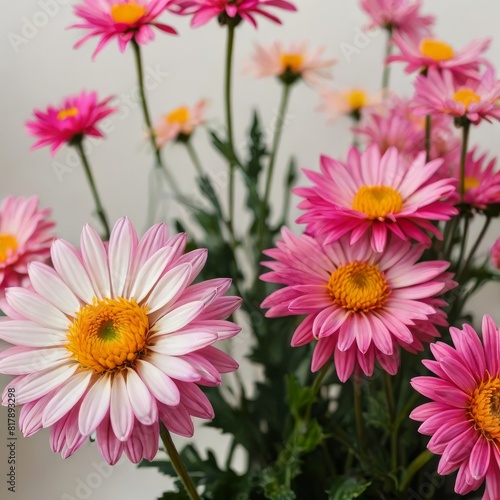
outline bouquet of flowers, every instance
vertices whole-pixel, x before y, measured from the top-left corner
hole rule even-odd
[[[434,33],[434,16],[423,14],[420,0],[359,0],[370,21],[365,30],[382,30],[387,34],[381,88],[373,95],[361,87],[340,89],[327,84],[335,61],[304,42],[257,45],[245,69],[258,77],[274,77],[282,92],[278,115],[272,132],[263,128],[258,110],[249,118],[233,114],[234,49],[241,28],[301,15],[299,2],[282,0],[81,0],[74,4],[75,25],[83,36],[75,46],[95,42],[95,57],[112,44],[134,56],[144,130],[154,167],[148,203],[149,227],[143,235],[126,216],[111,221],[86,151],[89,138],[104,138],[102,123],[117,110],[112,97],[100,98],[94,91],[83,91],[35,113],[25,124],[37,147],[74,148],[96,207],[76,246],[58,237],[48,209],[39,207],[38,199],[6,196],[0,208],[0,339],[10,344],[0,355],[0,373],[13,376],[3,394],[3,405],[20,405],[19,426],[25,437],[50,427],[50,449],[67,459],[90,440],[111,466],[122,458],[175,478],[174,491],[166,491],[160,499],[349,499],[452,498],[481,490],[483,499],[500,500],[500,332],[490,315],[478,318],[468,312],[467,303],[486,283],[500,280],[500,239],[486,257],[479,250],[492,221],[500,215],[500,172],[488,154],[472,142],[480,124],[500,120],[500,83],[486,54],[490,39],[478,39],[459,49],[451,46]],[[177,16],[189,16],[193,28],[216,22],[227,35],[224,69],[224,127],[216,129],[205,119],[206,100],[176,107],[159,119],[149,106],[142,53],[157,36],[174,35]],[[349,120],[353,146],[341,157],[318,156],[297,183],[298,169],[292,156],[284,170],[280,146],[292,91],[305,83],[318,92],[322,109],[331,118]],[[193,417],[231,437],[227,453],[200,452],[204,442],[172,440],[172,434],[193,438]],[[184,148],[195,175],[197,197],[185,194],[166,162],[171,144]],[[215,186],[194,138],[206,132],[225,167],[224,189]],[[401,62],[413,81],[409,99],[390,91],[391,69]],[[232,351],[240,333],[251,345],[244,357],[255,373],[251,386],[237,370],[242,359]],[[183,208],[185,217],[163,212],[158,192]],[[249,119],[245,144],[235,143],[235,119]],[[292,193],[298,197],[300,214],[294,227],[290,217]]]

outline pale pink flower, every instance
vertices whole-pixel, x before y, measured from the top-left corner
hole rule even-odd
[[[314,183],[312,187],[300,187],[293,191],[304,199],[298,206],[306,212],[296,222],[307,224],[307,234],[322,236],[327,244],[349,233],[351,245],[368,233],[373,251],[380,252],[384,251],[390,233],[403,240],[408,239],[430,245],[429,232],[441,239],[441,234],[431,221],[448,220],[458,212],[452,204],[441,200],[455,190],[455,180],[450,178],[430,180],[443,163],[440,159],[425,163],[425,153],[420,153],[411,164],[394,148],[390,148],[382,156],[377,146],[370,146],[363,155],[355,148],[351,148],[345,164],[325,156],[321,156],[321,173],[305,170],[306,175]]]
[[[292,83],[301,78],[309,83],[313,84],[323,79],[332,78],[329,69],[337,62],[333,59],[325,59],[322,55],[324,51],[324,46],[312,51],[309,50],[307,42],[293,43],[285,48],[282,43],[276,42],[272,45],[267,47],[257,44],[251,60],[246,69],[246,70],[258,77],[276,76],[286,83]]]
[[[500,270],[500,238],[498,238],[493,245],[490,251],[490,261],[493,268],[497,270]]]
[[[327,87],[325,87],[320,90],[321,103],[317,110],[325,112],[329,121],[333,121],[343,115],[350,115],[359,119],[364,111],[372,107],[379,105],[382,100],[380,95],[373,95],[361,88],[355,87],[348,89],[337,90]]]
[[[65,98],[62,104],[58,106],[48,106],[46,111],[34,110],[35,119],[26,123],[28,133],[39,139],[31,148],[34,149],[50,145],[52,155],[63,145],[86,136],[104,137],[98,127],[99,122],[117,110],[109,105],[110,97],[98,102],[97,93],[82,91],[81,94]]]
[[[421,72],[431,68],[436,68],[440,70],[446,69],[452,72],[455,79],[460,82],[468,78],[476,78],[481,64],[490,65],[482,55],[488,48],[491,42],[489,38],[475,40],[460,50],[455,50],[451,45],[439,40],[427,38],[418,41],[412,40],[406,40],[401,37],[396,35],[393,40],[402,53],[390,56],[386,61],[387,63],[398,61],[406,63],[406,73]]]
[[[47,261],[50,255],[50,247],[54,237],[52,233],[55,223],[49,220],[51,209],[39,209],[39,202],[36,196],[28,198],[9,196],[0,205],[0,297],[4,297],[6,287],[17,286],[25,287],[29,286],[28,269],[28,263],[36,261]]]
[[[419,41],[425,36],[430,36],[430,28],[435,22],[434,16],[425,16],[420,13],[422,5],[422,0],[361,0],[361,6],[366,13],[371,17],[372,21],[371,27],[378,26],[382,28],[389,29],[394,35],[398,35],[412,39],[410,40]]]
[[[295,5],[288,1],[284,0],[173,0],[169,3],[168,7],[172,12],[183,15],[193,15],[191,23],[194,28],[205,24],[214,18],[218,18],[219,22],[223,24],[230,22],[236,25],[242,20],[249,22],[255,27],[257,27],[256,16],[262,16],[274,22],[281,24],[281,20],[269,11],[275,8],[290,11],[297,11]]]
[[[94,58],[114,37],[118,41],[120,52],[124,51],[128,43],[133,39],[139,44],[146,44],[155,38],[153,27],[170,34],[176,34],[176,30],[168,25],[158,22],[157,19],[166,9],[171,0],[83,0],[82,4],[74,6],[74,14],[84,21],[73,25],[70,27],[90,30],[75,46],[76,49],[92,37],[100,37],[99,42],[93,56]]]
[[[447,114],[459,118],[465,118],[475,124],[484,119],[491,122],[492,119],[500,120],[500,107],[498,103],[500,96],[500,80],[496,79],[493,70],[489,68],[477,79],[468,79],[462,84],[457,84],[451,72],[445,70],[441,71],[429,69],[427,76],[419,75],[415,81],[415,94],[412,104],[415,114],[420,115],[434,115]]]
[[[22,288],[9,288],[2,308],[9,318],[0,322],[0,338],[15,345],[0,354],[0,372],[17,377],[7,386],[15,391],[17,404],[24,405],[19,414],[19,426],[26,437],[43,428],[51,427],[50,446],[65,458],[72,455],[95,431],[100,452],[108,463],[115,464],[124,452],[135,464],[145,458],[152,461],[158,450],[160,420],[172,432],[185,436],[193,435],[192,416],[208,419],[213,417],[212,407],[198,385],[218,386],[222,380],[219,374],[235,370],[238,366],[233,359],[211,344],[236,335],[241,328],[225,319],[239,307],[240,298],[223,296],[231,284],[229,279],[215,279],[192,284],[205,264],[207,251],[201,248],[185,254],[186,234],[169,237],[165,224],[154,225],[140,241],[130,221],[124,217],[114,225],[108,245],[104,245],[96,232],[88,225],[82,230],[80,251],[64,240],[56,240],[51,247],[52,267],[39,263],[31,263],[29,271],[33,291]],[[7,403],[7,387],[2,398]]]
[[[205,110],[207,103],[205,100],[200,100],[193,107],[181,106],[173,110],[163,117],[161,121],[156,124],[154,131],[156,142],[159,148],[163,147],[168,142],[178,140],[187,140],[198,126],[202,125],[205,122],[204,117]]]
[[[454,347],[438,341],[430,346],[435,360],[426,360],[422,362],[435,376],[423,376],[412,379],[411,383],[414,389],[433,401],[414,409],[409,417],[423,423],[418,430],[423,434],[432,436],[427,446],[431,452],[442,456],[439,462],[437,472],[443,476],[458,470],[454,491],[462,496],[478,488],[486,481],[486,488],[482,500],[497,500],[500,496],[500,453],[498,445],[500,441],[500,419],[498,411],[498,402],[500,398],[500,333],[492,318],[486,314],[482,322],[482,341],[475,330],[467,324],[463,325],[463,330],[449,328]]]
[[[373,253],[369,239],[365,236],[352,245],[346,237],[327,245],[307,235],[297,236],[285,228],[276,248],[263,252],[275,260],[262,263],[272,271],[260,276],[263,281],[286,285],[265,299],[261,307],[268,308],[267,317],[305,315],[305,318],[295,331],[291,342],[292,346],[301,346],[317,340],[312,360],[312,371],[318,371],[325,363],[333,361],[340,380],[345,382],[358,367],[367,376],[372,375],[376,360],[389,374],[396,374],[399,364],[399,347],[415,352],[423,348],[422,342],[428,342],[439,334],[434,324],[446,324],[446,317],[440,308],[445,303],[437,296],[456,285],[445,271],[449,266],[449,262],[441,261],[418,262],[425,249],[423,245],[416,245],[393,238],[384,253]]]

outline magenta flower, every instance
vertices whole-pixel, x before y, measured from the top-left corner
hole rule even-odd
[[[184,254],[187,238],[183,233],[169,238],[165,224],[153,226],[140,241],[129,220],[123,217],[114,225],[109,243],[105,246],[95,231],[87,225],[81,233],[81,252],[65,241],[56,239],[51,248],[53,268],[40,263],[30,264],[29,273],[33,289],[9,288],[2,308],[9,318],[0,323],[0,338],[15,345],[0,354],[0,373],[17,376],[7,387],[15,389],[17,404],[24,405],[19,416],[19,426],[26,437],[43,428],[51,427],[50,446],[65,458],[73,454],[95,431],[100,452],[108,463],[115,464],[124,452],[132,462],[136,463],[145,458],[152,461],[158,450],[160,420],[172,432],[185,436],[193,435],[192,416],[208,419],[213,417],[212,407],[198,385],[218,386],[221,382],[220,374],[236,370],[237,362],[213,346],[216,341],[232,337],[241,330],[237,325],[224,320],[239,307],[241,300],[236,297],[224,297],[232,281],[225,279],[215,279],[192,284],[205,264],[207,250],[201,249]],[[3,397],[6,405],[8,392],[6,387]]]
[[[500,270],[500,238],[498,238],[493,245],[490,251],[490,262],[493,268],[497,270]]]
[[[391,30],[392,34],[410,38],[413,41],[419,41],[425,36],[430,36],[430,28],[435,22],[434,16],[424,16],[419,12],[422,5],[422,0],[361,0],[361,6],[366,13],[371,17],[372,23],[370,27],[377,26]]]
[[[97,127],[98,123],[117,109],[108,106],[111,97],[99,102],[95,92],[82,91],[80,95],[65,98],[62,104],[56,107],[48,106],[47,111],[34,110],[35,119],[26,123],[28,133],[39,139],[31,148],[35,149],[50,145],[52,155],[63,145],[83,136],[104,137]]]
[[[236,24],[242,20],[249,22],[255,27],[257,27],[256,16],[260,15],[274,22],[281,24],[280,19],[269,12],[269,9],[276,8],[291,11],[297,11],[296,7],[292,3],[285,0],[172,0],[168,7],[172,12],[183,15],[193,15],[191,22],[193,27],[198,27],[205,24],[214,18],[218,17],[220,22],[225,24],[229,21]]]
[[[483,500],[495,500],[500,498],[500,452],[498,446],[500,439],[500,417],[498,411],[498,402],[500,398],[500,333],[492,318],[486,314],[482,322],[482,342],[474,329],[468,325],[463,325],[463,330],[449,328],[454,347],[441,342],[431,344],[431,350],[436,360],[424,360],[424,365],[437,376],[416,377],[411,382],[414,389],[432,400],[415,409],[410,415],[412,419],[423,422],[418,430],[423,434],[432,436],[427,446],[432,453],[442,455],[437,472],[443,476],[458,470],[454,492],[463,495],[479,488],[485,480],[486,484]]]
[[[96,37],[101,38],[93,55],[94,58],[114,37],[118,40],[119,48],[122,53],[129,42],[133,39],[139,44],[143,45],[154,39],[155,35],[152,26],[172,35],[177,33],[175,29],[156,20],[166,9],[171,0],[139,0],[135,1],[125,0],[83,0],[83,3],[74,7],[74,14],[84,21],[70,26],[91,31],[75,44],[76,49],[91,38]]]
[[[455,79],[460,82],[468,78],[476,78],[481,64],[490,65],[482,55],[488,48],[491,42],[490,38],[475,40],[460,50],[455,51],[453,47],[446,43],[435,39],[425,38],[419,41],[410,40],[406,40],[399,36],[395,36],[393,40],[402,53],[390,56],[387,60],[387,63],[398,61],[406,63],[406,73],[420,72],[430,68],[436,68],[440,70],[446,69],[452,72]]]
[[[29,286],[28,269],[28,263],[36,261],[47,261],[50,255],[50,247],[53,239],[52,230],[56,224],[49,220],[50,209],[39,209],[37,196],[27,198],[8,196],[2,203],[0,207],[0,297],[4,297],[6,287],[17,286],[25,287]]]
[[[442,164],[442,160],[434,160],[426,164],[424,153],[419,154],[415,160],[409,165],[393,146],[382,157],[377,146],[370,146],[363,155],[355,148],[350,148],[346,164],[325,156],[321,157],[321,173],[305,170],[306,175],[315,184],[311,187],[296,188],[294,192],[305,199],[298,204],[306,212],[297,219],[297,223],[307,223],[307,234],[320,235],[328,244],[349,233],[351,245],[368,233],[373,251],[380,252],[384,251],[390,233],[403,240],[411,239],[428,245],[430,241],[427,231],[440,238],[441,234],[431,222],[437,220],[448,220],[458,212],[452,204],[441,200],[455,190],[455,180],[450,178],[430,180]]]
[[[434,324],[447,324],[445,315],[439,308],[446,304],[436,296],[455,285],[446,271],[450,262],[440,261],[418,262],[424,250],[424,245],[416,245],[393,238],[384,253],[374,253],[367,237],[362,238],[352,245],[346,237],[332,243],[323,245],[317,240],[306,235],[296,236],[285,228],[282,232],[283,241],[279,241],[276,248],[263,252],[276,260],[262,263],[273,271],[260,276],[263,281],[282,284],[286,286],[271,294],[261,305],[269,310],[265,316],[272,317],[295,315],[307,315],[294,333],[291,343],[294,348],[317,340],[312,361],[312,371],[316,371],[333,358],[340,381],[346,381],[355,370],[359,369],[368,376],[372,375],[376,359],[388,373],[396,374],[399,364],[399,346],[412,352],[423,349],[422,343],[430,341],[439,334]]]
[[[489,68],[483,74],[474,79],[469,79],[462,84],[457,84],[451,72],[444,70],[440,72],[434,69],[429,70],[427,77],[422,75],[418,76],[415,82],[415,94],[412,104],[415,114],[420,115],[436,115],[445,114],[460,118],[465,118],[475,124],[484,119],[491,122],[492,119],[500,120],[500,107],[497,102],[500,97],[500,80],[496,79],[493,70]]]

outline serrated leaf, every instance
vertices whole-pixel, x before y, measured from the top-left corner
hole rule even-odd
[[[367,489],[371,485],[371,481],[350,477],[347,478],[343,477],[336,480],[328,492],[329,498],[331,500],[351,500],[360,497]]]

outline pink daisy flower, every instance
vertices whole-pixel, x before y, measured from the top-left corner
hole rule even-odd
[[[396,35],[393,40],[400,50],[400,54],[392,55],[387,59],[387,63],[398,61],[406,63],[406,73],[421,72],[429,68],[436,68],[440,70],[446,69],[452,72],[453,76],[459,81],[469,78],[477,78],[477,74],[480,64],[484,64],[489,65],[482,55],[488,48],[491,42],[490,38],[475,40],[460,50],[455,51],[453,47],[446,43],[435,39],[425,38],[419,41],[413,40],[406,40],[401,37]]]
[[[277,242],[277,248],[263,252],[276,260],[262,263],[272,271],[261,276],[262,280],[286,286],[271,294],[261,305],[269,310],[265,316],[272,317],[295,315],[307,315],[294,333],[291,343],[293,347],[304,345],[317,339],[312,360],[312,371],[316,371],[333,358],[340,381],[346,381],[355,370],[360,369],[368,376],[372,375],[376,359],[389,374],[396,374],[399,364],[399,346],[414,352],[422,349],[422,342],[428,342],[439,334],[433,323],[446,324],[444,313],[438,309],[445,303],[436,296],[455,286],[446,272],[450,262],[441,261],[419,262],[425,247],[393,238],[384,253],[374,253],[366,236],[352,245],[346,237],[325,246],[308,235],[297,236],[285,228],[282,232],[283,241]]]
[[[65,98],[62,104],[58,106],[48,106],[47,111],[34,110],[35,119],[26,123],[28,133],[39,139],[31,148],[35,149],[45,146],[50,146],[52,155],[63,145],[86,135],[96,137],[104,137],[97,126],[100,121],[117,110],[107,105],[112,97],[99,101],[95,92],[82,91],[80,95],[73,96]]]
[[[381,97],[377,95],[372,95],[361,88],[355,88],[338,90],[325,87],[320,91],[321,103],[317,110],[325,112],[329,121],[334,121],[340,116],[345,115],[349,115],[357,119],[359,119],[364,111],[381,103]]]
[[[419,12],[422,5],[422,0],[417,0],[413,2],[409,0],[361,0],[361,8],[372,18],[372,23],[370,27],[378,26],[382,28],[389,29],[394,34],[409,38],[414,41],[419,41],[425,36],[430,36],[430,28],[435,22],[434,16],[424,16]]]
[[[15,286],[25,287],[29,285],[28,270],[28,263],[35,261],[47,261],[50,254],[50,248],[53,238],[52,231],[56,223],[49,220],[51,209],[39,209],[38,205],[39,201],[36,196],[28,198],[8,196],[2,203],[0,207],[0,297],[4,297],[6,287]]]
[[[83,3],[74,7],[74,12],[77,17],[81,18],[83,22],[72,25],[71,28],[80,28],[91,31],[75,44],[76,49],[91,38],[99,36],[100,40],[93,54],[93,58],[114,38],[118,39],[119,48],[122,53],[133,38],[138,44],[144,45],[155,38],[153,27],[170,34],[177,34],[176,29],[155,20],[166,10],[170,0],[139,0],[135,1],[125,0],[83,0]]]
[[[492,267],[497,270],[500,270],[500,238],[498,238],[493,245],[490,251],[490,262]]]
[[[197,385],[218,386],[222,380],[219,374],[235,370],[238,366],[233,359],[212,345],[217,341],[232,337],[241,330],[236,324],[224,320],[239,307],[241,300],[236,297],[223,297],[230,285],[229,279],[217,279],[192,284],[205,263],[207,253],[204,248],[184,254],[187,238],[183,233],[169,238],[165,224],[153,226],[140,241],[129,220],[123,217],[114,226],[109,243],[106,247],[95,231],[87,225],[81,233],[81,252],[65,241],[56,239],[51,248],[53,268],[40,263],[31,264],[28,271],[34,291],[14,287],[7,290],[4,310],[9,318],[0,322],[0,338],[15,345],[0,354],[0,373],[17,376],[4,391],[3,404],[7,401],[8,387],[15,390],[17,404],[24,405],[19,416],[20,428],[26,437],[43,428],[51,427],[50,446],[65,458],[72,455],[94,431],[100,451],[108,463],[116,464],[123,452],[136,464],[143,458],[150,460],[157,454],[160,421],[172,432],[185,436],[193,435],[192,416],[208,419],[213,417],[212,406]]]
[[[168,7],[172,12],[183,15],[193,15],[191,22],[192,27],[198,27],[205,24],[216,17],[222,25],[231,22],[236,26],[241,20],[249,22],[255,27],[257,27],[256,16],[260,15],[276,23],[281,24],[280,19],[269,12],[269,9],[277,8],[289,11],[297,11],[295,5],[285,0],[172,0]]]
[[[465,118],[475,124],[484,119],[491,122],[491,119],[500,120],[500,107],[497,102],[500,97],[500,80],[496,79],[492,69],[488,69],[477,79],[469,79],[462,85],[457,84],[451,72],[430,69],[427,76],[419,75],[415,81],[415,95],[412,104],[416,115],[429,115],[448,114],[457,118]]]
[[[168,142],[178,140],[184,141],[188,139],[197,127],[205,122],[204,118],[204,114],[207,103],[205,100],[200,100],[195,105],[190,108],[186,106],[181,106],[173,110],[163,117],[162,121],[157,124],[154,128],[154,133],[157,145],[160,149]]]
[[[424,365],[437,376],[415,377],[411,382],[414,389],[433,401],[414,409],[409,417],[423,423],[418,430],[423,434],[432,436],[427,446],[432,453],[442,455],[437,472],[443,476],[458,470],[454,492],[463,495],[479,488],[486,481],[486,488],[482,500],[495,500],[500,498],[500,419],[498,411],[498,402],[500,398],[500,332],[490,316],[485,315],[482,322],[482,341],[475,330],[469,325],[463,325],[463,330],[449,328],[454,347],[441,342],[431,344],[431,350],[435,360],[424,360]]]
[[[275,42],[272,46],[267,47],[257,44],[255,52],[246,70],[254,74],[258,77],[263,77],[274,76],[289,84],[293,83],[301,78],[309,83],[313,84],[323,79],[331,78],[331,73],[327,70],[332,67],[336,61],[332,59],[326,59],[322,57],[324,46],[313,51],[309,51],[307,42],[297,43],[290,44],[286,49],[280,42]]]
[[[321,235],[328,244],[349,233],[351,245],[368,233],[373,251],[382,252],[386,247],[388,234],[392,233],[402,240],[410,239],[421,243],[430,244],[429,231],[439,238],[441,234],[431,222],[437,220],[448,220],[458,212],[452,204],[441,200],[455,190],[455,180],[450,178],[434,181],[430,180],[442,164],[442,160],[434,160],[425,164],[425,153],[420,153],[412,163],[408,164],[395,148],[390,148],[382,157],[377,146],[370,146],[363,155],[355,148],[350,148],[346,164],[325,156],[321,156],[321,173],[305,170],[306,175],[315,184],[311,187],[296,188],[294,192],[305,199],[298,206],[307,212],[298,218],[297,223],[307,223],[307,232],[312,235]]]

